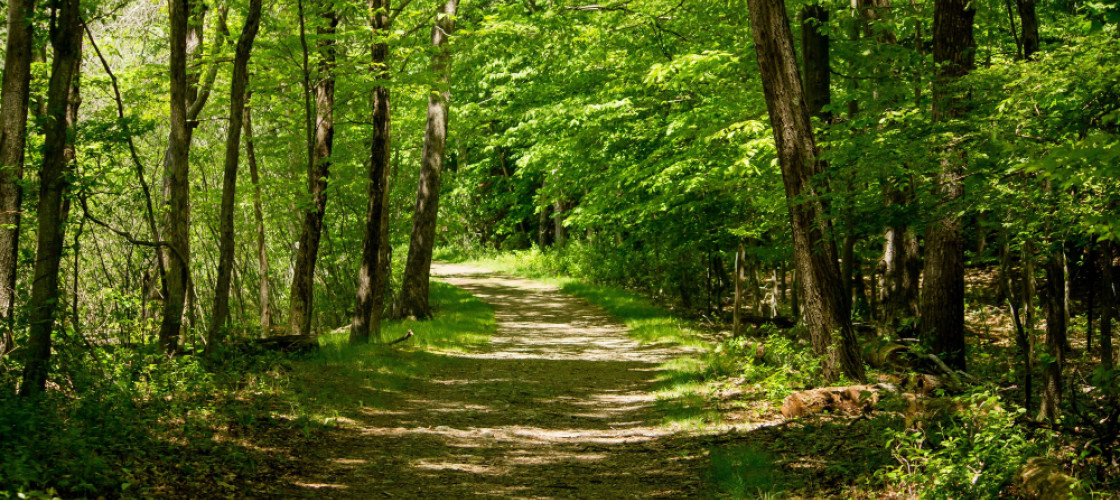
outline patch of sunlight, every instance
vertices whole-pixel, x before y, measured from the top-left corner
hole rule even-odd
[[[300,487],[314,489],[336,489],[340,490],[349,488],[349,486],[340,484],[314,483],[310,483],[296,482],[295,485]]]

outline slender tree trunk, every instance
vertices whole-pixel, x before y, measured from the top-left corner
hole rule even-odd
[[[745,259],[745,244],[739,243],[736,254],[734,270],[735,274],[734,284],[735,290],[733,312],[733,335],[738,336],[742,335],[742,313],[744,298],[744,287],[746,262]]]
[[[48,120],[43,150],[38,211],[38,239],[30,306],[31,312],[28,348],[20,391],[21,396],[30,396],[44,391],[49,368],[51,349],[51,337],[59,301],[59,279],[64,237],[64,199],[68,190],[67,170],[70,162],[67,153],[67,137],[81,99],[74,81],[80,72],[82,31],[79,0],[56,0],[51,39],[54,55],[48,91]]]
[[[1064,367],[1065,353],[1063,342],[1067,333],[1067,324],[1063,313],[1064,291],[1064,265],[1060,253],[1055,257],[1050,259],[1046,266],[1046,294],[1047,316],[1046,339],[1048,359],[1045,365],[1042,403],[1039,418],[1054,422],[1059,418],[1062,395],[1062,371]]]
[[[830,40],[828,35],[829,23],[829,11],[818,3],[804,5],[800,13],[805,98],[810,115],[819,118],[825,125],[831,121],[832,113],[825,109],[831,102]]]
[[[170,136],[166,158],[168,222],[164,235],[170,247],[167,253],[167,293],[159,336],[159,343],[165,351],[170,353],[177,350],[187,292],[189,257],[189,132],[187,112],[187,97],[188,89],[186,65],[187,53],[188,14],[189,8],[187,0],[169,0],[170,32],[169,48],[170,102]]]
[[[568,229],[563,225],[564,218],[565,204],[561,199],[554,202],[553,216],[554,230],[554,245],[561,248],[566,245],[568,238]]]
[[[270,273],[266,242],[260,180],[253,136],[252,117],[250,104],[251,98],[251,91],[247,92],[243,124],[245,140],[245,152],[250,171],[251,181],[254,188],[253,198],[254,210],[254,217],[257,233],[257,250],[260,281],[260,291],[259,295],[261,332],[261,336],[266,336],[271,329],[272,317],[269,277]]]
[[[299,245],[295,259],[295,267],[291,289],[289,323],[292,333],[296,335],[311,335],[314,291],[313,283],[327,200],[326,190],[333,147],[334,129],[333,125],[335,44],[333,38],[339,19],[336,12],[324,3],[322,14],[325,23],[317,29],[321,37],[317,44],[320,55],[319,69],[320,73],[315,89],[314,148],[308,171],[308,190],[311,200],[311,207],[304,214]]]
[[[250,0],[245,22],[236,46],[231,81],[229,124],[227,134],[221,206],[219,220],[219,260],[213,310],[209,327],[206,351],[211,354],[222,340],[221,332],[229,316],[229,297],[234,255],[234,208],[242,129],[246,105],[246,89],[248,82],[248,65],[254,40],[259,28],[263,0]]]
[[[191,276],[189,153],[197,119],[209,97],[219,64],[212,64],[205,76],[187,71],[187,61],[198,62],[203,56],[204,29],[207,4],[193,0],[168,0],[171,29],[169,35],[169,66],[171,107],[168,145],[164,160],[164,191],[167,208],[164,235],[168,245],[159,253],[167,273],[162,283],[166,290],[159,336],[160,346],[168,353],[178,350],[185,311],[190,325],[194,325],[196,296]],[[219,11],[217,49],[224,45],[226,8]]]
[[[948,214],[931,225],[927,231],[924,279],[921,294],[921,327],[923,336],[935,354],[941,355],[949,366],[962,370],[966,368],[964,330],[964,245],[960,218],[949,210]],[[965,95],[959,88],[959,79],[974,67],[974,53],[973,22],[976,11],[969,0],[935,0],[934,59],[940,68],[935,91],[933,115],[935,121],[944,122],[963,118],[966,113],[964,103]],[[948,144],[948,156],[942,163],[940,178],[942,198],[952,203],[964,194],[961,178],[963,151]]]
[[[1023,323],[1018,300],[1015,296],[1014,280],[1012,276],[1009,245],[1005,240],[1000,249],[1000,288],[1007,301],[1010,308],[1016,335],[1016,343],[1020,356],[1023,376],[1022,383],[1024,398],[1023,407],[1029,412],[1032,407],[1033,355],[1030,342],[1028,327]]]
[[[14,347],[12,337],[12,315],[14,307],[21,215],[23,172],[29,98],[30,71],[34,38],[33,27],[34,0],[11,0],[8,4],[6,53],[0,95],[0,323],[0,357],[6,354]]]
[[[793,232],[795,261],[803,295],[805,317],[815,352],[825,356],[824,376],[833,380],[842,372],[854,380],[865,380],[865,373],[854,332],[850,322],[848,302],[844,297],[827,207],[821,196],[820,186],[815,185],[813,178],[822,172],[793,48],[793,41],[784,3],[780,0],[749,0],[748,5],[765,96],[783,175]],[[839,333],[839,342],[834,342],[832,336]]]
[[[391,112],[390,93],[387,86],[379,85],[374,88],[372,107],[373,128],[368,175],[369,187],[362,258],[358,278],[355,307],[351,325],[350,339],[351,343],[367,343],[371,336],[380,341],[380,326],[384,303],[385,266],[380,264],[387,258],[387,241],[389,178],[391,155]],[[390,0],[370,0],[375,41],[372,47],[372,68],[377,74],[378,82],[385,82],[389,77],[386,64],[389,48],[386,38],[389,34],[391,20],[389,16]]]
[[[1117,316],[1118,292],[1113,265],[1115,255],[1115,244],[1110,242],[1102,244],[1099,252],[1100,256],[1101,276],[1100,282],[1101,288],[1100,339],[1101,365],[1108,369],[1112,369],[1114,365],[1113,345],[1111,336],[1113,319]]]
[[[441,85],[434,87],[428,97],[428,115],[419,181],[419,187],[415,205],[410,245],[402,285],[398,314],[402,317],[425,318],[431,316],[428,300],[430,266],[435,239],[442,166],[447,132],[447,118],[450,95],[448,73],[450,55],[447,46],[448,37],[453,31],[459,0],[447,0],[437,14],[437,19],[432,31],[432,45],[437,49],[432,61],[433,71],[440,76]]]
[[[1039,30],[1039,23],[1036,8],[1036,0],[1016,0],[1019,13],[1022,32],[1021,41],[1024,58],[1029,60],[1033,59],[1035,53],[1037,53],[1040,47]]]

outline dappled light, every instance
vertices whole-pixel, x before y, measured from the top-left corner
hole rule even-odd
[[[471,267],[440,265],[432,269],[441,281],[460,287],[492,305],[498,328],[489,343],[463,353],[446,351],[425,380],[413,380],[408,393],[391,395],[390,411],[366,411],[325,434],[331,444],[314,448],[312,478],[293,482],[297,492],[306,484],[340,484],[348,487],[342,495],[357,497],[378,493],[452,498],[471,495],[546,497],[609,497],[621,490],[655,497],[693,496],[702,491],[703,441],[668,441],[676,432],[661,425],[662,416],[651,391],[659,365],[688,351],[674,344],[636,342],[626,336],[626,328],[586,301],[560,293],[557,288],[521,278],[492,275]]]

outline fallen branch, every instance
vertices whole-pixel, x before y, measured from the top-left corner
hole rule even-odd
[[[414,336],[413,330],[409,329],[405,335],[393,341],[388,343],[387,345],[392,345],[400,343],[405,341]]]

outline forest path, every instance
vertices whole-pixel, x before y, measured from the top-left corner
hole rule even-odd
[[[498,328],[490,343],[466,353],[438,353],[455,359],[438,363],[427,379],[412,383],[383,410],[369,409],[307,454],[307,463],[320,464],[296,481],[293,495],[339,498],[459,498],[477,496],[508,498],[674,498],[703,496],[704,445],[695,438],[663,428],[652,393],[659,364],[681,354],[681,348],[640,344],[626,337],[626,328],[595,306],[542,283],[458,265],[435,264],[432,277],[467,290],[493,307]]]

